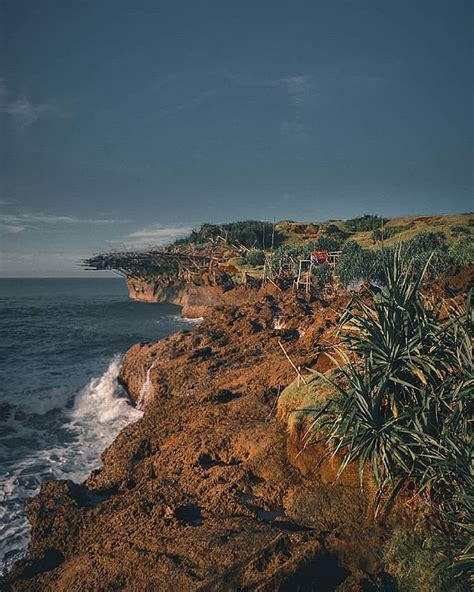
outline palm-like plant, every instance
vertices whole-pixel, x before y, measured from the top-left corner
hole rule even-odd
[[[307,444],[317,440],[327,443],[329,454],[341,456],[340,473],[351,462],[358,460],[361,479],[367,466],[371,468],[378,489],[377,511],[384,509],[398,494],[404,483],[410,481],[429,499],[445,530],[460,530],[459,525],[474,521],[465,513],[473,505],[466,504],[466,498],[473,493],[471,427],[474,384],[472,357],[472,312],[470,298],[465,308],[451,308],[447,316],[442,305],[435,305],[422,295],[420,288],[430,261],[426,261],[423,269],[410,266],[400,247],[392,251],[384,266],[384,285],[371,306],[359,298],[354,299],[341,319],[340,327],[343,351],[338,352],[338,373],[330,381],[339,394],[329,399],[323,408],[316,413],[306,435]],[[457,566],[465,567],[468,561],[464,559]]]

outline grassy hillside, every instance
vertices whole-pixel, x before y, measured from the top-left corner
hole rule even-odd
[[[409,240],[419,233],[426,232],[442,232],[448,240],[461,234],[468,236],[474,234],[474,213],[468,213],[457,215],[429,216],[410,216],[388,219],[384,219],[384,243],[388,246],[395,244],[399,241]],[[353,226],[357,226],[357,222],[352,226],[351,221],[362,221],[364,217],[351,220],[331,220],[324,222],[303,223],[291,221],[283,221],[276,224],[276,228],[285,238],[285,243],[296,244],[310,240],[314,240],[321,236],[331,236],[343,242],[350,239],[355,241],[365,248],[372,248],[378,246],[373,236],[374,231],[382,229],[382,219],[374,220],[374,227],[369,230],[352,230]]]

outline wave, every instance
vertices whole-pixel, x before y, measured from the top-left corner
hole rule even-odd
[[[76,398],[72,412],[70,413],[71,419],[79,425],[85,420],[93,418],[100,423],[110,425],[115,432],[116,424],[129,423],[140,418],[142,413],[131,405],[127,395],[118,382],[118,378],[122,357],[116,354],[109,364],[107,370],[99,377],[93,378],[82,390]]]
[[[55,414],[54,425],[47,414],[24,413],[17,418],[13,417],[8,420],[9,432],[0,438],[0,458],[4,456],[4,451],[9,452],[16,441],[26,442],[21,451],[21,456],[11,459],[2,477],[0,485],[0,571],[7,572],[18,559],[24,555],[30,534],[30,527],[24,512],[24,502],[37,493],[44,478],[68,479],[80,484],[99,464],[100,454],[109,446],[123,427],[141,418],[144,413],[131,405],[125,392],[118,382],[121,356],[115,355],[103,374],[90,380],[88,384],[74,394],[74,402],[71,409],[64,407]]]
[[[154,322],[157,324],[161,324],[166,323],[171,321],[174,325],[191,325],[193,326],[198,324],[203,321],[203,317],[193,318],[188,317],[184,317],[178,314],[174,314],[172,315],[168,315],[159,319]]]

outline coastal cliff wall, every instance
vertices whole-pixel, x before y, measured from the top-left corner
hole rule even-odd
[[[187,281],[183,280],[165,280],[155,279],[147,281],[131,277],[127,278],[127,285],[131,299],[150,303],[165,302],[182,306],[182,315],[189,318],[200,318],[211,308],[228,304],[242,304],[254,297],[254,292],[248,286],[236,285],[229,274],[221,273],[211,278],[206,273],[196,279]]]

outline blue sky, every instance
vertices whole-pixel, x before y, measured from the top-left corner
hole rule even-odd
[[[387,216],[472,211],[472,3],[452,0],[406,1],[207,1],[80,0],[0,0],[1,53],[0,72],[0,276],[79,275],[78,260],[99,250],[162,244],[200,224],[249,218],[315,220],[350,217],[368,212]]]

